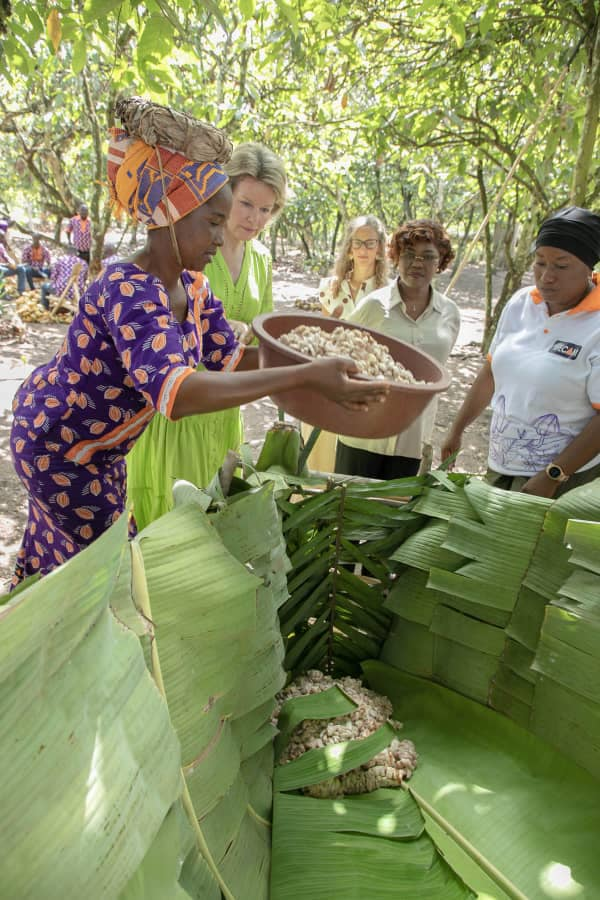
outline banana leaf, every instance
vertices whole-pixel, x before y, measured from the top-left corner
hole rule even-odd
[[[465,555],[446,549],[445,544],[448,533],[448,523],[444,521],[434,521],[408,537],[396,551],[391,555],[391,559],[412,567],[427,570],[434,566],[451,571],[459,568],[465,561]]]
[[[537,678],[533,682],[522,677],[509,668],[505,665],[501,664],[494,676],[492,687],[492,691],[499,690],[513,697],[531,709],[534,700]],[[493,693],[492,698],[491,705],[496,708],[500,708],[493,702]]]
[[[476,605],[490,608],[490,615],[498,621],[499,613],[504,613],[504,621],[508,622],[516,601],[516,593],[513,587],[506,588],[500,583],[494,582],[484,566],[476,566],[472,564],[467,564],[455,572],[435,567],[430,569],[430,575],[427,585],[437,591],[444,592]]]
[[[220,892],[203,859],[199,859],[198,871],[190,893],[181,885],[180,880],[182,872],[182,855],[186,856],[194,841],[192,830],[179,801],[168,812],[155,839],[148,850],[142,863],[119,896],[119,900],[187,900],[196,895],[194,890],[200,887],[203,892],[201,896],[214,900],[220,900]]]
[[[433,843],[423,831],[423,822],[416,806],[407,793],[400,790],[381,790],[366,795],[327,800],[277,793],[274,799],[273,861],[271,880],[271,900],[320,900],[324,897],[357,900],[365,897],[382,898],[407,898],[426,897],[431,900],[456,900],[475,896],[456,876],[438,853]]]
[[[331,688],[314,694],[298,696],[287,700],[280,709],[277,722],[279,731],[274,747],[275,756],[277,760],[286,746],[294,729],[303,721],[307,719],[327,719],[350,714],[357,708],[357,704],[335,684]]]
[[[137,637],[116,620],[109,607],[128,547],[125,515],[95,543],[58,569],[8,600],[0,609],[0,707],[2,718],[0,805],[3,811],[0,832],[3,850],[2,896],[13,898],[47,898],[117,896],[131,884],[180,792],[179,747],[164,703],[148,673]],[[170,851],[162,857],[171,867],[168,879],[175,895],[176,861]]]
[[[491,682],[488,698],[489,706],[508,717],[525,729],[531,729],[532,707],[531,703],[525,702],[519,698],[519,690],[515,689],[513,679],[517,677],[510,673],[508,677],[508,688],[504,688],[502,666]]]
[[[280,609],[280,621],[286,644],[285,667],[291,674],[314,665],[338,674],[356,672],[356,663],[362,657],[377,654],[387,632],[389,617],[383,605],[384,594],[391,581],[390,565],[387,560],[388,551],[403,539],[397,524],[407,518],[406,504],[385,505],[360,495],[364,485],[359,488],[352,484],[334,487],[317,496],[309,496],[285,507],[283,525],[288,541],[288,551],[295,564],[288,574],[289,597]],[[369,571],[369,582],[350,571],[357,563]],[[381,534],[385,544],[385,554],[380,555],[374,551]],[[410,512],[412,529],[422,518]]]
[[[538,681],[536,674],[531,667],[534,659],[534,653],[520,643],[511,639],[507,639],[502,656],[502,663],[520,677],[534,684]]]
[[[527,650],[533,654],[536,650],[547,603],[549,598],[526,586],[524,582],[519,593],[506,630],[507,636],[520,644]]]
[[[576,762],[600,781],[600,708],[597,701],[592,701],[548,678],[540,676],[536,685],[535,700],[531,715],[530,727],[535,734]]]
[[[509,614],[493,607],[471,602],[460,597],[433,589],[430,585],[430,577],[428,572],[413,568],[409,568],[398,575],[384,603],[385,607],[410,621],[429,626],[432,620],[435,609],[440,604],[450,607],[472,618],[493,625],[503,627],[509,620]]]
[[[503,716],[438,685],[406,675],[379,662],[368,662],[363,665],[370,688],[387,694],[393,700],[395,716],[404,722],[404,733],[413,740],[419,754],[419,764],[409,784],[412,795],[473,861],[475,874],[479,868],[485,875],[487,885],[491,877],[508,896],[533,899],[596,895],[598,883],[597,837],[600,827],[600,783],[574,763]],[[471,871],[467,879],[473,890],[484,890]]]
[[[251,894],[257,899],[267,896],[270,847],[271,776],[273,764],[271,711],[275,694],[285,682],[282,639],[278,628],[277,608],[287,597],[286,572],[289,567],[271,486],[239,494],[216,514],[206,515],[192,497],[143,531],[132,545],[135,600],[153,626],[152,664],[154,674],[164,690],[183,748],[184,802],[194,830],[195,844],[187,854],[179,882],[194,897],[203,897],[206,863],[221,893],[230,900]],[[178,585],[176,597],[171,585]]]
[[[380,659],[389,664],[410,673],[424,677],[434,677],[434,659],[436,636],[425,626],[406,620],[399,616],[394,619],[390,633],[381,650]]]
[[[570,575],[559,590],[559,596],[547,605],[532,669],[539,674],[532,711],[531,728],[539,735],[571,756],[593,774],[600,777],[600,707],[598,689],[600,682],[599,650],[600,646],[600,579],[598,560],[600,553],[600,525],[596,522],[568,521],[564,538],[572,549],[570,560]],[[585,492],[584,498],[598,495]]]
[[[454,642],[490,655],[498,659],[504,650],[505,640],[504,630],[482,622],[444,605],[439,604],[436,609],[431,622],[430,629],[433,633]]]
[[[389,610],[399,615],[406,620],[429,627],[435,610],[438,604],[447,601],[447,595],[426,587],[429,572],[411,567],[398,575],[383,605]]]
[[[280,620],[282,632],[285,638],[292,632],[294,625],[301,621],[305,621],[314,616],[313,609],[317,609],[320,603],[324,601],[324,598],[329,596],[329,590],[325,591],[325,587],[329,587],[331,580],[331,574],[329,571],[324,580],[321,576],[312,577],[306,581],[290,595],[280,608]]]
[[[248,810],[239,832],[239,839],[232,844],[221,863],[224,878],[231,887],[236,898],[252,897],[258,900],[269,900],[269,883],[271,859],[271,825],[259,820]]]
[[[415,504],[414,511],[433,518],[449,520],[456,516],[466,519],[477,519],[477,515],[464,490],[447,491],[438,487],[425,489]]]
[[[527,573],[523,583],[525,587],[550,600],[554,598],[571,571],[569,559],[570,553],[565,543],[565,529],[570,518],[583,518],[593,521],[600,521],[600,489],[592,483],[569,491],[554,502],[546,514],[542,531]]]
[[[498,669],[498,658],[437,635],[434,647],[434,679],[449,687],[484,704],[488,701],[491,681]]]
[[[329,602],[332,577],[330,571],[325,578],[312,580],[310,591],[296,592],[282,607],[280,611],[280,627],[285,640],[289,638],[300,623],[305,623],[310,619],[319,618],[323,612],[324,606]]]
[[[396,731],[387,722],[366,738],[347,741],[309,750],[296,759],[283,765],[277,765],[274,772],[273,783],[274,791],[287,791],[313,784],[344,774],[368,761],[389,745],[396,736]]]
[[[406,792],[398,790],[379,790],[370,794],[326,800],[276,793],[274,799],[273,856],[271,886],[271,899],[338,897],[470,897],[471,893],[445,864],[432,843],[423,833],[423,823],[417,807]],[[275,767],[274,784],[278,790],[294,790],[346,772],[367,761],[389,743],[396,733],[387,723],[365,739],[350,741],[306,752],[295,761]],[[333,717],[350,712],[355,706],[338,687],[317,694],[290,699],[282,707],[280,720],[282,727],[281,744],[285,744],[293,727],[305,718]]]
[[[363,568],[367,570],[371,576],[383,580],[389,577],[390,571],[390,566],[387,560],[379,561],[370,554],[366,552],[362,544],[358,543],[353,543],[346,538],[342,537],[340,543],[348,559],[359,563]]]
[[[274,765],[273,745],[267,745],[247,759],[243,760],[240,770],[248,791],[250,806],[254,813],[266,821],[271,821],[273,790],[272,776]]]
[[[600,544],[600,523],[596,522],[571,520],[566,531],[566,539],[572,550],[570,554],[570,564],[585,568],[594,573],[600,574],[600,559],[598,555],[598,548]]]

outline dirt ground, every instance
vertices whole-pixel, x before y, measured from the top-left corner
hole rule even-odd
[[[58,348],[68,326],[56,324],[29,324],[24,338],[17,340],[3,340],[0,358],[0,594],[10,575],[26,519],[27,507],[25,492],[13,469],[9,448],[12,397],[20,383],[34,367],[47,361]],[[478,369],[481,358],[479,347],[483,330],[483,270],[475,265],[468,265],[450,294],[460,308],[462,321],[459,337],[447,367],[451,378],[451,387],[440,399],[434,435],[434,465],[439,461],[438,451],[441,441],[466,391]],[[296,299],[315,298],[319,277],[302,271],[298,258],[291,257],[274,267],[274,297],[276,310],[292,309]],[[487,429],[489,418],[487,412],[469,431],[456,467],[459,471],[484,472],[487,450]],[[246,437],[251,446],[258,447],[262,442],[264,433],[277,418],[276,407],[267,399],[247,405],[244,409]],[[444,290],[450,276],[446,273],[437,280],[438,289]],[[499,275],[493,289],[496,296],[502,283]]]

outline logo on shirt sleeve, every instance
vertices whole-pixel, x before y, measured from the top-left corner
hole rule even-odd
[[[557,339],[549,350],[553,354],[573,360],[577,358],[583,346],[566,341],[558,340]]]

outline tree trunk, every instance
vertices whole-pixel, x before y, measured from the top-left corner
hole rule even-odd
[[[492,238],[489,221],[487,221],[483,233],[485,268],[485,306],[484,335],[487,335],[491,326],[492,318],[492,283],[493,261]],[[483,165],[480,158],[477,164],[477,180],[479,189],[482,212],[484,219],[487,217],[488,209],[488,199],[483,170]]]
[[[336,246],[340,228],[342,223],[342,216],[339,210],[337,212],[335,225],[330,248],[330,258],[332,261],[335,257]]]
[[[528,267],[531,254],[531,245],[537,229],[537,210],[533,210],[531,216],[523,225],[515,253],[512,255],[508,246],[507,251],[508,268],[501,291],[500,296],[494,307],[490,323],[486,326],[482,342],[482,352],[487,353],[497,326],[500,316],[508,300],[521,285],[523,276]]]
[[[591,14],[593,17],[594,27],[591,35],[585,84],[582,93],[586,98],[585,112],[581,127],[581,133],[573,175],[570,194],[570,200],[573,205],[585,206],[588,193],[588,181],[594,156],[594,151],[600,115],[600,30],[599,21],[594,12],[592,4]]]
[[[470,207],[467,222],[465,223],[463,236],[460,238],[455,257],[452,263],[453,269],[457,270],[460,265],[466,247],[469,241],[475,209],[473,203]]]

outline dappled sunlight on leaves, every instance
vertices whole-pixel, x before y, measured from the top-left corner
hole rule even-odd
[[[557,862],[552,861],[544,868],[540,874],[539,882],[545,896],[559,900],[570,898],[581,897],[584,892],[584,886],[573,879],[570,867]]]

